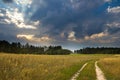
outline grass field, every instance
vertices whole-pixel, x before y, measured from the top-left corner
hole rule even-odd
[[[100,60],[99,63],[100,66],[103,70],[108,80],[120,80],[120,56],[114,56],[116,57],[109,58],[105,58]]]
[[[104,71],[105,75],[106,76],[108,80],[120,80],[119,73],[120,75],[120,61],[119,56],[109,55],[105,54],[107,55],[94,54],[96,55],[30,55],[18,54],[20,55],[14,54],[10,54],[0,53],[0,80],[70,80],[73,75],[81,68],[83,64],[87,62],[89,63],[83,70],[77,79],[78,80],[96,80],[96,77],[94,67],[94,63],[95,61],[99,61],[99,65],[102,69]],[[112,78],[111,76],[112,74]]]
[[[95,61],[89,61],[88,65],[84,68],[82,72],[81,73],[83,74],[80,74],[77,80],[96,80],[95,65],[94,67],[94,65]]]

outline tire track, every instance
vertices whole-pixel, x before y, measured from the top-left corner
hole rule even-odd
[[[98,62],[97,61],[95,62],[96,74],[97,80],[107,80],[104,75],[104,74],[100,68],[99,68],[97,64]]]
[[[85,63],[79,71],[78,69],[78,72],[74,74],[74,76],[69,80],[76,80],[76,79],[79,75],[82,70],[86,67],[88,63]]]

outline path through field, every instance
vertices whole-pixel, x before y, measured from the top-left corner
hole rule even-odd
[[[97,64],[98,62],[96,60],[95,65],[96,69],[96,73],[97,77],[96,75],[97,79],[98,80],[106,80],[106,79],[103,72],[102,71],[98,66]]]
[[[85,68],[85,65],[86,67],[88,63],[85,63],[80,70],[76,73],[74,75],[70,80],[76,80],[76,79],[79,75],[81,71]]]
[[[98,62],[96,60],[95,65],[96,76],[96,80],[107,80],[104,75],[104,74],[100,68],[99,68],[97,64]],[[77,78],[78,78],[81,73],[82,75],[81,71],[86,67],[88,63],[85,63],[80,70],[76,73],[74,75],[70,80],[77,80]]]

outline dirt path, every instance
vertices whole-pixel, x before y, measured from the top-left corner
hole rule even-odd
[[[70,80],[76,80],[76,79],[79,75],[80,73],[85,67],[88,63],[85,63],[80,70],[76,73],[74,75]]]
[[[106,80],[106,79],[103,72],[102,71],[98,66],[97,64],[98,62],[96,60],[95,64],[96,70],[97,80]]]

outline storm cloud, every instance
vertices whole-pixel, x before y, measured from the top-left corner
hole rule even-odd
[[[45,42],[49,42],[47,43],[55,45],[59,44],[62,45],[66,46],[68,44],[76,45],[89,46],[102,45],[106,46],[114,44],[114,45],[118,46],[120,41],[119,39],[120,31],[120,20],[118,16],[120,16],[119,11],[120,13],[120,0],[95,0],[94,2],[91,0],[41,0],[24,0],[20,2],[17,0],[12,4],[14,5],[9,5],[9,9],[5,4],[1,3],[4,6],[0,6],[1,11],[0,12],[0,26],[8,26],[8,28],[4,29],[4,27],[0,27],[1,31],[0,32],[1,34],[5,34],[5,31],[8,31],[8,36],[11,34],[13,36],[18,40],[24,40],[29,42],[33,42],[41,44]],[[12,2],[12,0],[2,0],[5,2]],[[4,13],[2,10],[3,8],[5,11]],[[13,32],[9,30],[16,30]],[[15,14],[18,17],[14,17]]]
[[[8,3],[12,3],[14,1],[12,0],[2,0],[3,2]]]

